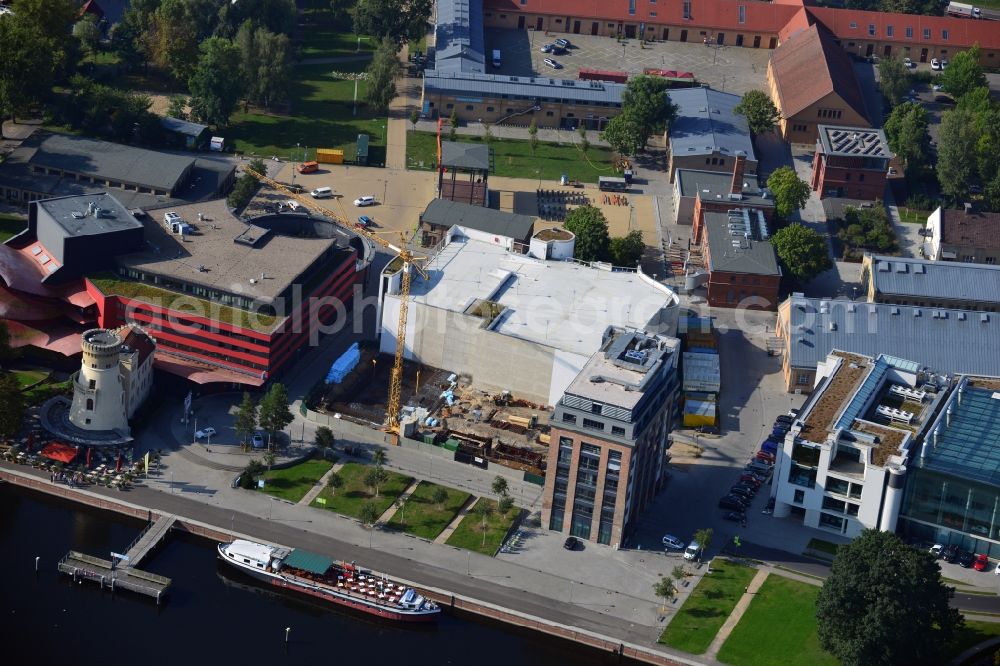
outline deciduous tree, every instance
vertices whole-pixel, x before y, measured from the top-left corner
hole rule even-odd
[[[975,157],[977,139],[973,115],[966,111],[953,110],[943,114],[939,130],[938,153],[936,171],[942,191],[948,196],[957,201],[963,199],[968,195],[970,182],[978,171]]]
[[[51,88],[55,65],[53,54],[46,48],[47,40],[37,27],[28,22],[9,15],[0,15],[0,128],[4,117],[16,120],[16,115],[26,110],[30,105],[43,99]]]
[[[259,421],[261,427],[273,436],[293,421],[294,417],[289,407],[289,402],[287,390],[283,384],[274,383],[260,402]]]
[[[336,439],[332,430],[326,426],[319,426],[316,430],[314,437],[316,445],[323,449],[328,449],[334,446]]]
[[[366,474],[364,483],[368,487],[374,490],[375,497],[379,497],[379,488],[389,479],[388,474],[381,466],[377,466],[370,469]]]
[[[771,240],[780,261],[789,275],[802,282],[807,282],[832,266],[825,238],[815,231],[799,223],[793,223],[776,232]]]
[[[929,143],[927,112],[922,105],[911,102],[905,102],[895,107],[884,125],[884,129],[890,149],[904,161],[905,168],[907,175],[913,177],[927,163]]]
[[[878,68],[879,76],[879,83],[881,90],[892,106],[899,104],[906,96],[910,87],[910,77],[909,72],[901,59],[893,56],[880,59]]]
[[[445,488],[439,486],[434,490],[432,498],[433,503],[439,507],[442,507],[448,499],[448,493]]]
[[[192,116],[198,120],[217,127],[226,126],[232,113],[235,109],[242,92],[242,84],[240,74],[240,51],[228,40],[217,36],[202,42],[200,49],[201,53],[196,67],[189,81]]]
[[[533,117],[528,129],[529,139],[529,148],[533,157],[536,153],[539,140],[537,136],[538,130],[537,122]]]
[[[976,45],[969,49],[961,52],[953,56],[948,67],[944,69],[939,78],[941,84],[944,90],[959,99],[969,92],[979,87],[987,85],[987,80],[979,62],[980,48]]]
[[[610,252],[611,260],[616,266],[627,267],[635,267],[640,261],[645,250],[645,245],[641,231],[637,230],[632,230],[626,236],[610,238]]]
[[[199,58],[198,39],[198,27],[194,17],[190,12],[186,0],[164,0],[154,13],[149,31],[143,39],[148,43],[153,61],[169,73],[176,81],[188,81],[195,69]]]
[[[331,494],[335,495],[336,490],[342,487],[344,482],[342,477],[338,472],[333,472],[327,479],[327,487],[331,489]]]
[[[363,504],[360,511],[359,519],[365,527],[373,528],[380,515],[374,502],[369,501]]]
[[[88,13],[73,25],[73,34],[80,42],[82,47],[89,53],[95,52],[98,48],[101,37],[101,30],[97,23],[97,18],[92,14]]]
[[[773,101],[766,92],[759,90],[750,90],[745,93],[740,101],[734,108],[734,112],[746,117],[750,131],[755,135],[763,134],[771,131],[779,119],[779,113]]]
[[[497,475],[492,482],[491,487],[492,492],[499,497],[503,497],[508,495],[509,485],[506,478],[500,475]]]
[[[398,44],[419,40],[426,32],[432,9],[432,0],[359,0],[354,10],[354,28],[356,33],[391,39]]]
[[[816,612],[820,645],[846,666],[889,666],[897,664],[928,664],[944,662],[943,651],[963,623],[962,615],[949,604],[954,591],[942,582],[939,565],[929,553],[905,544],[894,533],[869,529],[849,543],[839,547],[828,578],[824,582],[817,599]]]
[[[622,112],[630,117],[637,127],[642,138],[641,146],[643,148],[652,134],[666,131],[676,116],[677,110],[667,94],[669,84],[665,79],[655,76],[640,75],[629,79],[621,96]]]
[[[581,206],[570,211],[566,216],[564,223],[564,227],[576,236],[574,256],[584,262],[602,261],[607,257],[609,250],[609,241],[607,220],[601,211],[593,206]]]
[[[245,444],[248,438],[254,434],[257,426],[257,406],[249,392],[244,392],[241,402],[237,410],[234,421],[234,429],[241,442]]]
[[[667,601],[676,595],[676,587],[673,577],[661,575],[660,579],[653,585],[654,594],[662,600],[661,607],[661,612],[665,612]]]
[[[607,142],[613,150],[622,155],[629,156],[635,155],[644,147],[649,135],[644,133],[642,127],[630,114],[623,112],[610,120],[601,134],[601,138]]]
[[[776,169],[769,177],[767,181],[767,186],[774,195],[776,212],[780,217],[787,218],[794,212],[803,208],[809,196],[810,190],[808,183],[800,179],[792,168],[787,166]]]
[[[483,536],[482,544],[485,548],[486,535],[488,530],[488,522],[494,514],[496,509],[494,504],[482,497],[476,504],[473,509],[474,513],[481,518],[481,528]]]
[[[367,85],[365,95],[366,99],[373,109],[380,111],[386,110],[396,94],[396,83],[399,73],[399,63],[397,57],[398,44],[389,38],[385,38],[381,41],[367,70]]]

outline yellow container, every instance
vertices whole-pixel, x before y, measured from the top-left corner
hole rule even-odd
[[[338,164],[343,164],[344,158],[343,150],[337,149],[317,149],[317,156],[316,161],[321,163]]]

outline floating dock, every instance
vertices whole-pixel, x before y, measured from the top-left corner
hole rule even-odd
[[[171,584],[172,579],[140,570],[135,567],[158,545],[164,540],[176,521],[176,516],[164,514],[146,527],[127,549],[124,556],[116,556],[116,560],[107,560],[75,551],[68,552],[57,565],[58,571],[72,576],[74,581],[87,580],[97,583],[112,590],[122,589],[155,598],[158,604]]]

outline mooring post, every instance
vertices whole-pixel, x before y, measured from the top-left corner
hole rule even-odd
[[[74,566],[72,575],[73,579],[73,583],[77,581],[77,575],[78,569],[75,567]]]
[[[36,555],[35,562],[35,570],[36,574],[38,573],[39,569],[40,561],[40,557]]]
[[[100,586],[102,590],[104,587],[105,581],[105,577],[103,574],[100,579]]]
[[[160,605],[161,595],[161,591],[157,591],[156,596],[156,603],[158,607]]]
[[[286,646],[288,642],[289,642],[291,629],[290,627],[286,627],[285,634],[285,640]]]

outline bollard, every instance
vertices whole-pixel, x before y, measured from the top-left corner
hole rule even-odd
[[[158,606],[160,605],[161,595],[161,591],[157,591],[156,598],[156,605]]]
[[[37,574],[39,570],[40,558],[39,556],[36,556],[35,561],[35,571]]]
[[[103,590],[105,582],[105,577],[103,574],[100,579],[100,588]]]
[[[290,627],[286,627],[285,634],[285,641],[286,645],[289,642],[291,629]]]

